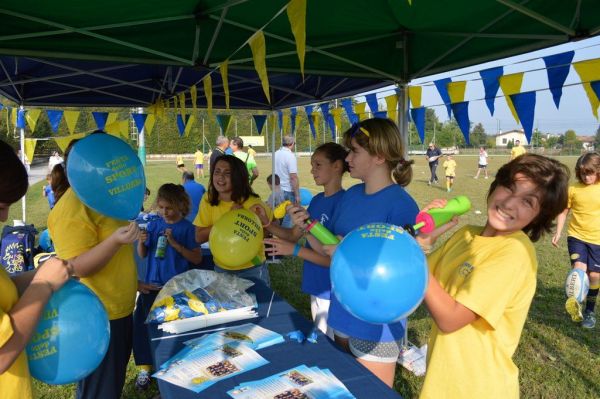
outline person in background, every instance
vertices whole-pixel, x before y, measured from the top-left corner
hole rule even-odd
[[[252,185],[254,181],[259,175],[259,171],[254,157],[247,153],[243,151],[243,140],[239,137],[235,137],[230,140],[230,147],[233,151],[233,155],[243,161],[246,166],[248,173],[250,177],[250,185]]]
[[[183,157],[183,155],[182,154],[178,154],[176,157],[176,165],[178,170],[183,173],[183,172],[187,171]]]
[[[485,147],[481,146],[479,150],[479,154],[478,169],[476,174],[473,178],[478,179],[481,171],[483,170],[485,174],[485,179],[488,179],[488,173],[487,169],[488,163],[488,154]]]
[[[430,142],[425,156],[429,166],[430,170],[431,176],[428,182],[428,185],[434,184],[438,184],[438,178],[436,172],[437,167],[439,162],[439,158],[443,155],[440,149],[436,147],[434,143]]]
[[[201,149],[201,146],[198,146],[196,151],[194,155],[195,161],[195,168],[196,178],[205,177],[204,170],[204,155]]]
[[[267,204],[271,209],[275,209],[278,205],[285,201],[285,197],[283,192],[281,189],[280,180],[279,176],[275,174],[273,179],[273,175],[271,174],[266,179],[270,189],[271,189],[271,193],[267,200]]]
[[[51,173],[55,165],[57,165],[63,163],[64,161],[57,151],[53,151],[52,155],[49,157],[48,164],[48,173]]]
[[[291,151],[295,144],[295,140],[293,136],[285,135],[282,140],[282,147],[275,152],[275,164],[274,173],[280,177],[281,187],[284,193],[286,199],[293,203],[298,204],[300,200],[298,170],[296,155]],[[283,227],[292,227],[293,223],[289,215],[286,215],[282,223]]]
[[[516,139],[518,140],[515,140],[513,148],[511,150],[511,160],[515,159],[517,157],[526,153],[528,151],[524,148],[526,147],[521,146],[520,140]]]
[[[65,169],[62,163],[57,165],[55,165],[51,173],[51,178],[50,183],[52,191],[54,196],[55,204],[59,201],[62,196],[70,186],[70,184],[67,178]]]
[[[191,222],[195,220],[199,207],[202,198],[206,191],[205,187],[201,184],[196,182],[194,179],[194,175],[190,172],[184,172],[182,175],[182,184],[185,191],[189,197],[191,203],[189,209],[189,213],[185,215],[185,219]]]
[[[255,150],[254,150],[252,145],[250,143],[247,147],[247,153],[249,154],[256,159],[256,154],[257,154]]]
[[[42,315],[43,310],[51,296],[65,284],[72,273],[72,266],[57,258],[50,258],[34,270],[10,277],[4,268],[0,266],[0,389],[2,399],[29,399],[33,398],[31,379],[25,349]],[[27,171],[11,146],[0,140],[0,222],[7,222],[10,206],[25,195],[28,187]]]
[[[446,159],[442,165],[445,171],[446,183],[447,192],[451,192],[456,174],[456,162],[453,158],[451,154],[447,154]]]
[[[223,135],[217,137],[216,142],[216,146],[213,150],[210,156],[210,173],[212,176],[212,171],[217,158],[223,155],[225,155],[225,151],[229,148],[229,139]]]
[[[46,178],[47,184],[43,186],[42,192],[44,197],[46,197],[50,209],[54,208],[55,202],[55,198],[54,193],[51,186],[52,174],[47,174]]]

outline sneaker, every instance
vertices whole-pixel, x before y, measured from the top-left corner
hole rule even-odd
[[[485,176],[485,179],[488,179],[488,176]]]
[[[138,391],[143,391],[147,390],[150,385],[151,381],[150,375],[148,371],[144,370],[141,370],[138,374],[136,379],[135,386]]]
[[[569,297],[566,302],[565,304],[565,308],[567,312],[571,317],[573,322],[581,322],[583,319],[582,311],[582,307],[580,303],[573,297]]]
[[[432,183],[433,182],[429,181],[426,183],[430,186]]]
[[[588,329],[592,329],[594,328],[596,323],[596,319],[593,312],[587,311],[586,310],[583,321],[581,325],[584,328]]]
[[[452,190],[453,189],[449,188],[448,187],[447,192],[451,192]]]
[[[478,176],[474,176],[474,179],[478,179]]]

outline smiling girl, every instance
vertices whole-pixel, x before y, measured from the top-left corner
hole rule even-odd
[[[446,242],[428,256],[429,282],[424,301],[434,321],[428,343],[427,372],[420,398],[519,398],[518,369],[512,359],[518,343],[536,287],[537,259],[533,243],[551,229],[553,221],[567,205],[568,169],[558,161],[535,154],[524,154],[501,167],[490,187],[487,198],[487,220],[484,226],[463,226]],[[433,231],[430,235],[419,234],[417,240],[424,250],[430,249],[437,237],[457,224],[456,217],[453,221]],[[437,200],[423,210],[444,206],[447,201]]]

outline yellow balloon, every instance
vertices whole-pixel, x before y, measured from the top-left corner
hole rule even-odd
[[[209,237],[209,245],[214,258],[218,260],[220,265],[224,268],[234,270],[238,270],[242,269],[253,260],[262,247],[263,235],[262,225],[257,215],[250,211],[245,209],[237,209],[228,212],[221,217],[212,227]]]

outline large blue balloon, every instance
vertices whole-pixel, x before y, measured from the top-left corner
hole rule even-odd
[[[109,346],[110,336],[110,328],[107,314],[103,305],[95,294],[88,288],[75,280],[70,280],[62,288],[52,295],[44,310],[36,329],[26,349],[27,353],[30,372],[33,377],[48,384],[66,384],[75,382],[84,378],[96,369],[103,359]]]
[[[76,143],[69,154],[67,166],[67,175],[72,188],[83,203],[101,214],[118,219],[127,220],[134,219],[138,214],[143,204],[146,183],[143,166],[134,150],[122,140],[111,135],[103,133],[96,133],[88,136]]]
[[[379,324],[396,322],[406,317],[416,309],[424,297],[428,280],[428,272],[425,256],[416,241],[400,227],[389,224],[380,223],[361,226],[346,235],[334,253],[331,266],[332,291],[344,308],[356,317],[367,322]]]
[[[308,206],[310,203],[313,197],[311,191],[305,188],[301,188],[299,189],[300,199],[300,205],[303,206]]]

